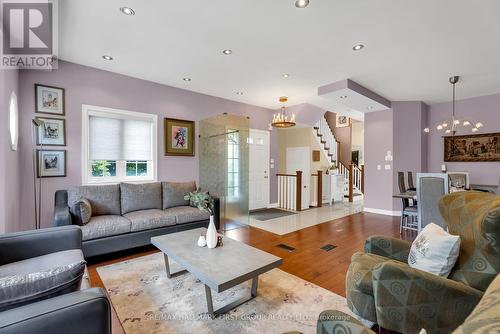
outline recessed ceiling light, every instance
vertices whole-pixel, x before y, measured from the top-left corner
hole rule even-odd
[[[108,55],[103,55],[102,58],[106,60],[113,60],[113,57]]]
[[[368,110],[372,110],[375,108],[372,106],[368,106],[367,108]]]
[[[233,51],[230,49],[226,49],[221,52],[226,55],[231,55]]]
[[[355,45],[354,45],[352,49],[355,51],[358,51],[363,49],[364,47],[364,45],[362,44],[357,44]]]
[[[244,93],[240,91],[236,92],[237,95],[243,95]]]
[[[340,98],[342,99],[346,99],[347,97],[347,95],[341,95]]]
[[[183,81],[189,82],[190,80],[191,82],[191,78],[185,77],[184,76]]]
[[[128,7],[121,7],[120,10],[123,14],[131,16],[135,15],[135,11],[132,8]]]
[[[284,78],[289,78],[290,76],[290,75],[286,73],[281,76]]]
[[[309,4],[309,0],[296,0],[295,2],[295,6],[298,8],[304,8],[308,6]]]

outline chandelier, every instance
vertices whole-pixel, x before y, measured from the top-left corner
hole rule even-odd
[[[444,120],[435,125],[435,128],[439,131],[444,131],[445,134],[455,135],[457,131],[460,127],[467,129],[470,126],[473,133],[479,131],[480,128],[484,126],[481,122],[475,122],[471,120],[465,119],[460,119],[456,117],[455,112],[455,85],[459,80],[460,76],[453,76],[449,78],[449,82],[452,84],[453,90],[452,111],[452,115],[451,119]],[[430,128],[424,128],[424,132],[428,133],[430,132]]]
[[[288,98],[284,96],[283,96],[279,98],[279,102],[284,104],[283,105],[279,113],[273,115],[273,119],[271,124],[273,127],[280,128],[288,128],[293,127],[296,125],[295,118],[295,114],[291,114],[290,120],[286,114],[286,109],[285,104],[288,100]]]

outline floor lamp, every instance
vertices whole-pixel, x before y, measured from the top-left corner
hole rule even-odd
[[[42,120],[34,118],[32,121],[32,136],[33,158],[33,179],[34,201],[35,229],[40,229],[41,221],[41,215],[42,199],[41,195],[42,191],[42,178],[37,175],[38,162],[37,145],[37,137],[42,129],[40,129],[44,126],[44,122]],[[43,143],[40,139],[41,151],[43,148]],[[38,194],[37,191],[37,177],[39,182],[38,189]]]

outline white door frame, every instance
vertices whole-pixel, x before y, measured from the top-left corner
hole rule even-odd
[[[311,172],[310,168],[311,150],[310,145],[305,147],[291,147],[287,148],[286,153],[286,169],[288,174],[294,174],[298,170],[302,170],[302,197],[301,210],[308,209],[310,204],[310,188]],[[291,161],[296,158],[290,154],[290,152],[298,153],[299,160]],[[301,165],[304,167],[298,169],[294,167],[291,167],[295,164]]]
[[[265,208],[269,207],[270,199],[270,132],[268,131],[256,129],[250,129],[249,134],[249,152],[250,157],[249,168],[249,206],[250,210]],[[252,150],[256,147],[256,143],[253,143],[254,137],[253,135],[262,135],[266,138],[267,144],[264,145],[264,152],[265,157],[262,159],[265,161],[257,161],[257,159],[252,159]],[[263,184],[263,186],[259,186],[259,189],[255,189],[256,186],[253,183],[252,178],[253,172],[257,166],[261,167],[265,167],[264,172],[263,179],[259,181],[259,184]],[[254,191],[260,191],[263,195],[263,202],[266,202],[260,204],[256,203],[252,203],[252,197]]]

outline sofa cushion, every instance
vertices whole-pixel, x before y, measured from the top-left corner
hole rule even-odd
[[[122,215],[130,212],[151,209],[162,209],[162,194],[161,183],[157,182],[153,183],[135,184],[124,183],[120,184],[121,196],[121,211]]]
[[[97,186],[84,186],[72,187],[68,189],[68,205],[71,210],[73,210],[75,203],[83,198],[87,199],[90,203],[92,207],[92,212],[93,216],[108,215],[121,215],[120,202],[120,190],[119,185],[99,185]],[[77,214],[76,212],[72,211],[72,214]]]
[[[349,270],[350,273],[349,278],[351,282],[355,289],[360,291],[364,293],[373,295],[373,290],[372,273],[373,269],[377,264],[385,262],[389,260],[388,258],[373,254],[359,252],[354,254],[351,258],[351,264]]]
[[[124,216],[131,221],[131,232],[133,232],[151,229],[162,227],[176,225],[176,219],[175,215],[169,212],[155,209],[145,210],[131,212],[124,215]]]
[[[204,220],[208,220],[210,218],[210,214],[206,212],[190,206],[179,206],[171,208],[165,210],[167,213],[175,215],[176,219],[176,223],[179,224]]]
[[[179,206],[190,206],[190,201],[183,198],[188,193],[196,190],[196,183],[193,181],[190,182],[185,182],[181,183],[173,182],[162,182],[163,194],[163,209],[166,209]]]
[[[20,261],[0,266],[0,311],[2,311],[29,303],[52,297],[59,294],[77,290],[85,270],[85,262],[81,249],[74,249],[49,254]]]
[[[117,215],[104,215],[102,216],[92,217],[89,223],[81,227],[83,237],[82,238],[83,241],[94,239],[116,235],[127,233],[129,233],[131,229],[131,224],[130,220],[124,217]]]

